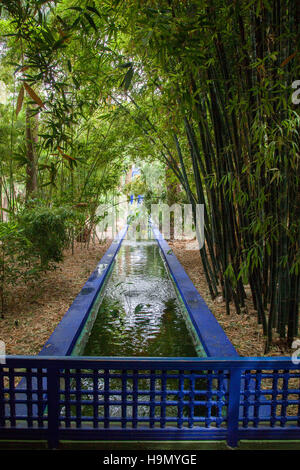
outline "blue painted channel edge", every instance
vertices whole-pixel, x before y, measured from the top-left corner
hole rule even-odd
[[[91,275],[52,334],[47,341],[39,354],[41,356],[66,356],[71,354],[75,344],[85,324],[91,309],[104,283],[110,268],[119,250],[128,229],[127,224],[117,235]]]
[[[208,357],[240,357],[220,325],[197,290],[189,277],[158,229],[152,223],[152,230],[176,285],[179,291],[190,317],[194,327],[200,339],[204,349]]]

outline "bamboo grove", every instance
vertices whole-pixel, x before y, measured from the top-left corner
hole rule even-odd
[[[299,278],[299,141],[300,107],[292,99],[292,84],[300,78],[299,55],[299,38],[300,3],[290,0],[148,0],[62,1],[20,1],[1,1],[3,13],[12,29],[6,41],[16,41],[18,71],[22,73],[21,82],[42,116],[46,111],[49,127],[40,138],[51,148],[68,157],[73,150],[71,137],[81,120],[79,111],[89,113],[103,108],[111,121],[123,120],[123,140],[139,148],[140,158],[161,160],[179,182],[189,204],[205,204],[205,244],[200,253],[211,296],[224,295],[228,315],[233,302],[237,313],[243,315],[245,311],[246,285],[250,286],[254,305],[266,339],[266,353],[270,347],[275,333],[290,345],[298,334]]]

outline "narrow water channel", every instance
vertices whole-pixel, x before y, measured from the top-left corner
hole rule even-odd
[[[199,356],[199,346],[195,345],[184,318],[181,305],[163,261],[156,241],[132,241],[125,239],[116,258],[110,279],[107,284],[102,302],[83,355],[88,356],[118,356],[189,357]]]
[[[204,356],[202,346],[193,333],[186,312],[177,295],[175,288],[162,258],[157,241],[131,241],[125,238],[116,257],[111,274],[104,291],[102,301],[82,356],[119,356],[124,357],[133,356],[156,357],[189,357]],[[162,379],[156,379],[153,387],[149,378],[138,378],[138,404],[135,418],[149,420],[149,395],[155,392],[156,404],[153,418],[158,419],[164,412],[166,417],[175,421],[179,415],[187,419],[191,415],[190,402],[183,402],[181,409],[177,402],[178,379],[169,377],[165,381],[165,389],[169,402],[165,409],[160,407]],[[101,424],[107,414],[102,396],[105,389],[105,377],[99,377],[95,385],[95,379],[88,376],[80,379],[79,384],[74,382],[72,387],[80,388],[81,392],[86,390],[85,403],[81,410],[82,415],[92,419],[96,412]],[[116,371],[116,376],[109,379],[109,419],[118,420],[125,414],[130,423],[132,420],[134,407],[133,403],[134,381],[132,376],[126,380],[126,406],[120,402],[121,380]],[[198,416],[204,413],[203,405],[193,406],[193,416]],[[76,416],[78,411],[74,404],[68,411],[63,407],[61,414],[68,412],[70,416]],[[201,390],[206,386],[202,379],[196,379],[194,387]],[[95,388],[100,401],[95,411],[93,400]],[[184,388],[188,390],[191,385],[188,380],[184,380]]]

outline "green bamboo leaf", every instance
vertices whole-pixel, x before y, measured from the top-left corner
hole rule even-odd
[[[76,6],[71,6],[73,7],[69,7],[68,10],[73,10],[81,12],[84,10],[80,7]]]
[[[127,72],[121,84],[121,88],[122,87],[127,91],[129,88],[133,77],[134,71],[135,70],[131,67]]]
[[[143,310],[144,304],[138,304],[135,308],[134,313],[137,314],[141,312]]]
[[[132,67],[132,62],[127,62],[127,63],[119,65],[118,67],[121,68],[127,68]]]
[[[84,15],[90,24],[97,33],[97,28],[94,22],[94,21],[90,15],[85,12]]]
[[[94,13],[100,18],[101,18],[101,16],[98,10],[97,9],[93,7],[87,6],[86,9]]]
[[[72,29],[73,29],[78,25],[81,20],[81,18],[79,15],[78,18],[76,18],[72,25]]]
[[[72,80],[75,85],[76,89],[79,89],[80,87],[80,85],[78,81],[75,77],[72,77]]]

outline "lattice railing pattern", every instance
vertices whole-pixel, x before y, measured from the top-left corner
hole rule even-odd
[[[226,422],[226,410],[228,403],[228,384],[229,374],[221,371],[216,372],[212,371],[205,372],[190,370],[145,370],[133,369],[113,370],[109,369],[93,370],[78,369],[74,370],[66,369],[60,373],[60,402],[61,408],[60,423],[68,428],[73,424],[77,427],[81,427],[83,423],[90,423],[96,429],[100,427],[107,428],[118,425],[122,428],[137,428],[142,426],[149,428],[175,426],[180,429],[186,427],[190,429],[198,425],[219,427]]]
[[[257,427],[263,423],[265,423],[272,428],[279,426],[283,428],[288,427],[290,424],[300,426],[300,372],[296,370],[292,370],[288,369],[256,370],[245,370],[242,374],[242,382],[244,385],[241,395],[241,399],[242,413],[239,420],[244,428]]]
[[[169,439],[226,439],[231,446],[236,446],[239,439],[257,439],[266,438],[298,439],[300,435],[300,368],[287,358],[204,359],[200,358],[110,358],[38,357],[8,357],[6,363],[0,366],[0,438],[47,439],[52,447],[56,446],[60,439],[141,439],[158,440]]]

